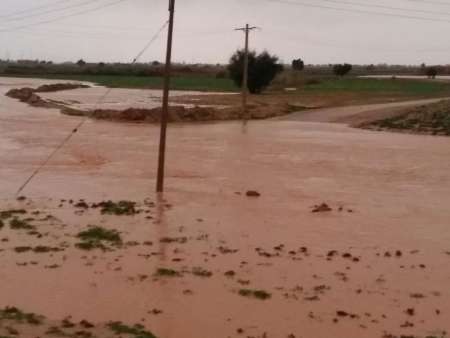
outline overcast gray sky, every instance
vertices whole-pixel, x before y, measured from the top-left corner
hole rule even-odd
[[[265,49],[277,55],[285,62],[289,62],[295,57],[302,57],[306,63],[325,63],[348,62],[354,63],[437,64],[450,64],[450,0],[234,0],[177,0],[174,48],[174,59],[179,62],[218,63],[226,62],[234,50],[243,45],[243,33],[232,30],[248,23],[263,28],[251,34],[251,47],[259,51]],[[0,0],[0,58],[27,58],[60,61],[71,61],[83,58],[88,61],[131,61],[167,19],[167,0],[116,0]],[[165,31],[143,56],[141,61],[164,60]]]

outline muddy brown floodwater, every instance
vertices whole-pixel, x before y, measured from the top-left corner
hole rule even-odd
[[[245,127],[238,122],[170,125],[168,138],[167,189],[162,202],[154,194],[158,132],[158,126],[89,121],[21,194],[27,198],[18,202],[14,193],[30,174],[78,122],[79,118],[60,115],[58,111],[31,107],[2,95],[11,88],[20,87],[15,79],[0,79],[0,210],[25,209],[35,232],[13,228],[6,222],[0,233],[0,307],[13,306],[60,320],[70,315],[74,319],[102,323],[112,320],[142,324],[160,338],[292,337],[317,338],[340,337],[437,336],[450,329],[450,138],[387,133],[353,129],[342,124],[274,120],[251,122]],[[123,243],[109,251],[84,251],[76,247],[78,232],[88,229],[89,224],[120,231]],[[98,208],[75,207],[81,198],[89,205],[105,200],[134,200],[143,212],[130,216],[103,215]],[[333,210],[313,213],[313,208],[327,210],[322,204]],[[249,190],[258,192],[260,196],[246,196]],[[43,81],[25,80],[36,86]],[[38,246],[57,249],[39,251]]]

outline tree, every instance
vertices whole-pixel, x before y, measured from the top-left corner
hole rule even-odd
[[[433,67],[428,67],[426,70],[426,74],[429,78],[434,79],[435,79],[438,73],[438,72],[437,68]]]
[[[81,67],[85,66],[86,64],[86,63],[83,59],[79,59],[81,60],[78,60],[76,64]]]
[[[303,70],[305,65],[304,66],[304,62],[303,60],[299,58],[300,59],[294,59],[292,62],[292,67],[294,70],[301,71]]]
[[[278,57],[270,55],[267,51],[257,55],[255,51],[251,51],[248,56],[249,60],[248,77],[248,88],[251,94],[260,94],[264,89],[268,87],[277,74],[283,70],[283,66],[277,62],[279,62]],[[243,81],[244,66],[245,52],[242,50],[238,50],[231,58],[228,67],[230,78],[234,81],[237,86],[242,87]]]
[[[349,73],[352,69],[352,65],[350,64],[344,63],[346,64],[337,64],[333,66],[333,71],[335,75],[340,76],[344,76]]]

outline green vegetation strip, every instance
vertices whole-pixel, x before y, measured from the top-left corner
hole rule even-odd
[[[311,92],[350,92],[359,93],[363,92],[372,93],[386,93],[412,95],[430,95],[445,94],[450,95],[450,82],[444,82],[424,80],[406,79],[380,79],[350,78],[339,78],[317,79],[317,81],[311,81],[311,84],[307,84],[302,88],[306,91]]]
[[[126,76],[104,75],[31,75],[21,75],[20,77],[67,80],[91,82],[103,86],[111,88],[136,88],[159,89],[163,89],[163,77]],[[171,79],[171,89],[176,90],[203,91],[226,92],[234,92],[239,90],[234,84],[231,79],[219,79],[212,76],[193,75],[191,76],[176,76]]]

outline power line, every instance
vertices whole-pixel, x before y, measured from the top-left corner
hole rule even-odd
[[[351,1],[337,0],[320,0],[320,1],[332,3],[350,5],[354,5],[364,7],[380,8],[383,9],[394,10],[408,12],[412,12],[428,14],[446,15],[450,15],[450,12],[435,11],[416,9],[397,7],[373,4],[365,4]]]
[[[16,192],[17,197],[39,173],[51,160],[70,140],[82,127],[86,123],[89,118],[88,116],[85,116],[75,127],[49,155],[33,172],[24,182]],[[166,21],[163,25],[151,39],[144,49],[138,53],[136,57],[133,59],[132,64],[136,63],[138,60],[145,52],[150,46],[159,36],[167,25],[169,21]],[[94,111],[98,107],[111,92],[114,88],[108,88],[106,92],[98,99],[94,106]]]
[[[450,6],[450,3],[441,1],[425,0],[407,0],[405,1],[413,2],[417,2],[433,4],[448,6]]]
[[[55,18],[26,25],[21,26],[17,26],[9,29],[1,29],[0,32],[8,32],[13,31],[19,29],[27,28],[37,26],[54,22],[81,15],[89,13],[106,8],[114,6],[128,0],[119,0],[114,2],[106,4],[85,10],[69,14]]]
[[[142,50],[142,51],[138,53],[138,54],[134,59],[132,63],[133,64],[137,62],[138,60],[148,49],[156,40],[169,23],[169,21],[166,21],[165,23],[155,35],[149,42]]]
[[[14,12],[4,15],[0,15],[0,18],[3,18],[17,15],[35,11],[42,9],[43,9],[62,3],[67,3],[67,0],[59,0],[46,5],[39,6],[30,8],[27,9]]]
[[[90,0],[77,4],[73,4],[69,6],[58,8],[49,9],[49,10],[41,12],[35,13],[19,16],[14,16],[10,18],[6,18],[3,22],[19,21],[30,18],[44,15],[52,13],[64,11],[70,9],[81,7],[92,4],[94,2],[103,1],[101,0]]]
[[[342,8],[323,5],[314,4],[302,2],[286,0],[266,0],[264,1],[280,3],[297,6],[316,8],[331,10],[336,11],[353,13],[364,14],[376,15],[383,16],[396,17],[408,19],[420,20],[422,21],[441,22],[450,23],[450,20],[435,18],[431,18],[399,14],[363,10],[346,8]]]

